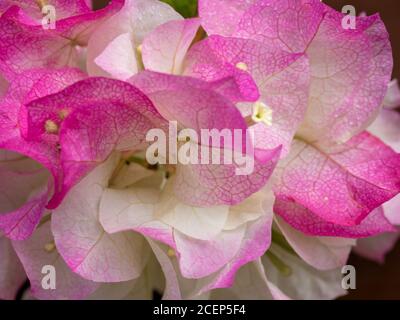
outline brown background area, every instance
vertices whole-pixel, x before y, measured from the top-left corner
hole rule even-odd
[[[352,299],[400,299],[400,242],[392,253],[387,256],[386,263],[382,266],[353,255],[348,263],[355,266],[357,271],[357,289],[350,291],[349,295],[343,298],[347,300]],[[393,48],[395,65],[394,66],[393,77],[400,78],[400,0],[324,0],[324,2],[339,10],[346,5],[353,5],[356,9],[358,14],[364,11],[369,15],[379,12],[389,31]],[[93,0],[97,6],[108,1],[106,0]]]

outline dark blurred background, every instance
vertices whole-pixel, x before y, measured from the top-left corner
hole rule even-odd
[[[352,256],[349,263],[355,266],[357,271],[357,289],[350,291],[349,295],[343,298],[344,300],[359,299],[400,299],[400,242],[395,249],[387,256],[385,264],[381,265],[366,260],[356,256]],[[356,9],[358,14],[365,12],[369,15],[379,12],[390,34],[394,57],[394,66],[393,77],[400,78],[400,0],[322,0],[326,3],[340,11],[346,5],[353,5]],[[95,6],[102,6],[109,0],[94,0]]]

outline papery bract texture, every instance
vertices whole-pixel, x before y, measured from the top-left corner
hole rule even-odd
[[[307,263],[318,270],[332,270],[340,267],[346,264],[352,249],[356,242],[351,239],[341,238],[335,235],[335,237],[329,237],[324,235],[323,237],[304,234],[304,229],[300,228],[294,225],[295,229],[284,221],[281,217],[278,216],[274,218],[280,230],[289,244],[298,255]],[[279,204],[277,204],[278,208],[279,210]]]
[[[72,270],[86,279],[98,282],[119,282],[139,278],[145,263],[145,257],[142,253],[146,244],[144,239],[132,232],[119,233],[114,235],[107,234],[99,222],[99,206],[102,195],[118,159],[111,157],[108,161],[99,166],[77,185],[73,188],[59,208],[53,212],[52,223],[52,229],[57,248],[61,255]]]
[[[393,81],[390,85],[384,102],[384,107],[380,112],[377,118],[368,129],[368,131],[380,138],[384,142],[396,152],[400,152],[400,114],[394,110],[389,108],[400,106],[400,96],[399,92],[400,90],[397,81]],[[396,225],[400,225],[400,195],[398,195],[391,200],[383,204],[384,211],[386,216],[390,222]]]
[[[57,19],[60,20],[68,18],[74,16],[87,13],[91,11],[87,4],[87,2],[83,0],[79,0],[72,2],[64,0],[51,0],[51,5],[55,7],[57,14]],[[17,6],[21,8],[25,14],[34,20],[41,22],[43,16],[42,9],[46,4],[46,2],[42,2],[18,0],[4,0],[0,5],[0,13],[4,12],[9,8],[13,6]]]
[[[238,71],[242,68],[252,76],[260,92],[260,97],[257,102],[263,104],[272,111],[272,118],[271,123],[267,125],[262,122],[255,124],[253,128],[257,145],[263,148],[270,149],[282,145],[284,149],[282,155],[286,155],[288,151],[293,137],[304,117],[307,105],[309,86],[309,63],[303,54],[293,54],[278,48],[252,40],[233,38],[225,38],[218,36],[212,36],[193,46],[189,52],[184,73],[209,81],[215,81]],[[239,106],[245,118],[253,113],[254,104]]]
[[[272,44],[276,48],[295,53],[305,53],[309,61],[311,77],[309,102],[305,121],[302,127],[302,133],[312,139],[332,139],[336,141],[343,142],[365,129],[372,121],[385,95],[390,78],[393,62],[389,37],[384,25],[378,15],[367,17],[357,17],[355,30],[342,28],[343,14],[335,11],[317,0],[292,1],[272,0],[240,2],[236,1],[211,4],[207,1],[200,1],[200,16],[204,27],[209,34],[221,35]],[[221,28],[215,27],[221,17],[227,18],[227,24]],[[228,26],[229,33],[224,27]]]
[[[292,147],[291,155],[280,166],[279,180],[274,188],[278,200],[295,205],[297,204],[312,211],[314,215],[328,222],[345,226],[353,226],[359,224],[371,211],[398,194],[399,190],[399,155],[379,140],[367,133],[362,133],[343,145],[324,146],[310,143],[297,139]],[[288,214],[287,219],[293,219]]]
[[[0,40],[2,44],[0,48],[0,70],[7,79],[11,80],[18,74],[28,69],[41,67],[56,68],[68,66],[79,67],[80,51],[78,47],[83,47],[87,46],[88,41],[95,28],[120,9],[125,1],[121,0],[113,0],[106,8],[96,11],[91,11],[88,7],[80,11],[82,4],[76,12],[72,7],[67,17],[61,19],[57,10],[56,13],[58,18],[55,29],[47,29],[42,26],[42,21],[37,22],[27,21],[22,9],[17,6],[13,6],[6,11],[0,18]],[[56,3],[54,8],[65,8],[66,3]]]
[[[385,216],[381,208],[376,209],[371,213],[359,224],[354,226],[344,226],[339,224],[335,224],[322,219],[311,211],[291,201],[278,200],[275,204],[274,211],[282,217],[288,223],[296,229],[301,231],[306,234],[316,236],[331,236],[349,238],[363,238],[387,232],[394,232],[397,230],[394,227]]]
[[[39,97],[59,91],[68,85],[85,77],[80,71],[73,69],[63,69],[53,72],[40,69],[25,72],[14,79],[6,96],[0,103],[0,148],[18,153],[18,154],[2,160],[2,175],[11,181],[10,189],[2,191],[14,200],[7,210],[2,210],[0,217],[0,227],[7,236],[15,240],[23,240],[30,236],[38,223],[53,191],[61,181],[59,166],[59,152],[55,145],[44,141],[29,141],[23,137],[26,133],[27,126],[26,119],[26,112],[24,104]],[[52,174],[52,179],[47,178],[48,171]]]
[[[194,18],[195,19],[176,20],[168,22],[158,27],[145,38],[142,47],[142,54],[144,67],[148,70],[172,74],[181,74],[183,70],[183,63],[187,52],[195,37],[200,25],[200,19]]]
[[[181,126],[195,130],[201,136],[201,130],[230,130],[232,142],[231,146],[221,145],[221,148],[229,148],[236,152],[247,154],[245,147],[248,138],[246,122],[231,101],[217,92],[213,87],[219,88],[219,82],[217,86],[189,77],[170,76],[157,73],[145,72],[131,79],[132,83],[148,95],[163,117],[171,121],[175,121]],[[237,175],[236,170],[238,166],[234,164],[203,164],[199,157],[198,164],[177,165],[177,179],[175,185],[175,191],[181,200],[195,206],[207,206],[224,204],[231,205],[239,203],[262,188],[267,182],[279,157],[280,151],[280,146],[270,150],[264,150],[262,158],[257,158],[257,145],[249,147],[255,149],[254,170],[246,175]],[[233,133],[235,129],[240,131],[241,148],[237,149]],[[213,148],[219,148],[214,140],[210,143],[202,141],[201,144],[212,151]],[[251,99],[254,94],[250,94]],[[215,117],[216,113],[220,117]]]
[[[334,299],[346,294],[346,290],[342,288],[342,276],[341,269],[339,268],[327,271],[320,271],[313,268],[297,257],[289,253],[278,246],[272,248],[273,254],[286,263],[290,271],[290,275],[285,277],[280,272],[267,256],[262,257],[263,265],[265,269],[266,276],[268,280],[279,288],[284,294],[293,299],[309,300],[318,299]]]
[[[125,80],[137,73],[142,67],[140,47],[146,35],[158,26],[168,21],[173,20],[182,19],[183,18],[168,5],[157,0],[126,0],[124,5],[121,11],[108,20],[97,29],[89,41],[87,63],[88,71],[90,75],[101,76],[106,76],[115,78]]]
[[[99,285],[93,282],[85,280],[75,273],[68,267],[60,256],[55,246],[53,237],[50,228],[50,222],[46,222],[36,230],[32,237],[24,241],[14,241],[13,244],[17,254],[22,263],[30,281],[30,289],[33,296],[39,299],[57,299],[61,300],[70,299],[83,299],[96,290]],[[48,271],[44,266],[50,266],[54,267],[56,277],[55,282],[56,287],[55,290],[46,290],[43,286],[44,276]]]
[[[74,85],[55,95],[42,98],[30,103],[27,107],[29,113],[30,129],[30,136],[39,137],[44,134],[44,125],[49,119],[61,129],[56,133],[61,147],[61,164],[64,175],[62,187],[57,190],[50,206],[57,206],[71,187],[84,176],[98,165],[105,161],[114,150],[125,151],[143,147],[147,131],[154,127],[159,127],[163,120],[146,96],[130,84],[115,80],[103,78],[89,78]],[[60,112],[67,112],[67,117],[60,117]]]

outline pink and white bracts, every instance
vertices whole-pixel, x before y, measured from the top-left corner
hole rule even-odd
[[[389,85],[393,63],[388,34],[379,16],[357,17],[355,30],[341,28],[342,15],[317,0],[199,0],[199,17],[184,19],[170,6],[157,0],[113,0],[106,8],[94,12],[83,0],[72,5],[64,1],[52,2],[58,13],[55,30],[43,30],[39,8],[17,1],[5,1],[0,8],[0,176],[8,184],[0,189],[0,298],[13,298],[22,282],[29,277],[31,295],[40,299],[151,298],[152,289],[162,290],[164,299],[214,298],[307,299],[330,299],[345,293],[340,284],[340,271],[353,248],[362,255],[381,260],[397,239],[396,227],[400,222],[398,195],[400,191],[399,114],[393,109],[400,105],[400,94],[395,81]],[[180,140],[177,136],[169,136],[165,142],[170,146],[172,141],[224,153],[233,152],[246,157],[253,155],[254,170],[246,175],[237,175],[238,163],[205,164],[196,155],[194,163],[149,164],[145,155],[149,147],[148,133],[156,128],[169,135],[171,122],[180,130],[190,130],[199,136],[202,130],[241,131],[247,146],[236,147],[237,137],[222,145],[213,141]],[[53,263],[58,278],[56,290],[46,291],[41,286],[41,266]],[[11,267],[18,271],[10,277]]]

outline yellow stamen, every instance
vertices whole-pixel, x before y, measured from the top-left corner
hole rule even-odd
[[[247,64],[243,62],[240,62],[236,64],[236,68],[243,71],[247,71],[248,69],[248,68]]]
[[[39,6],[40,10],[45,6],[49,3],[48,2],[47,0],[36,0],[37,5]]]
[[[167,255],[170,257],[175,257],[176,255],[175,251],[171,248],[169,248],[167,252]]]
[[[63,120],[69,115],[69,111],[67,109],[63,109],[59,111],[59,117],[62,121]]]
[[[45,123],[45,128],[46,132],[50,134],[54,134],[58,133],[59,128],[57,124],[53,121],[51,120],[47,120]]]
[[[141,56],[142,52],[142,45],[138,45],[140,46],[137,46],[136,51],[137,49],[138,54],[140,54]]]
[[[252,120],[257,123],[262,122],[268,126],[271,126],[272,124],[273,117],[272,116],[273,113],[272,109],[262,102],[261,103],[260,101],[255,103],[253,107],[253,111]]]
[[[54,251],[56,248],[56,246],[54,242],[50,242],[50,243],[45,244],[44,248],[46,252],[50,253]]]

